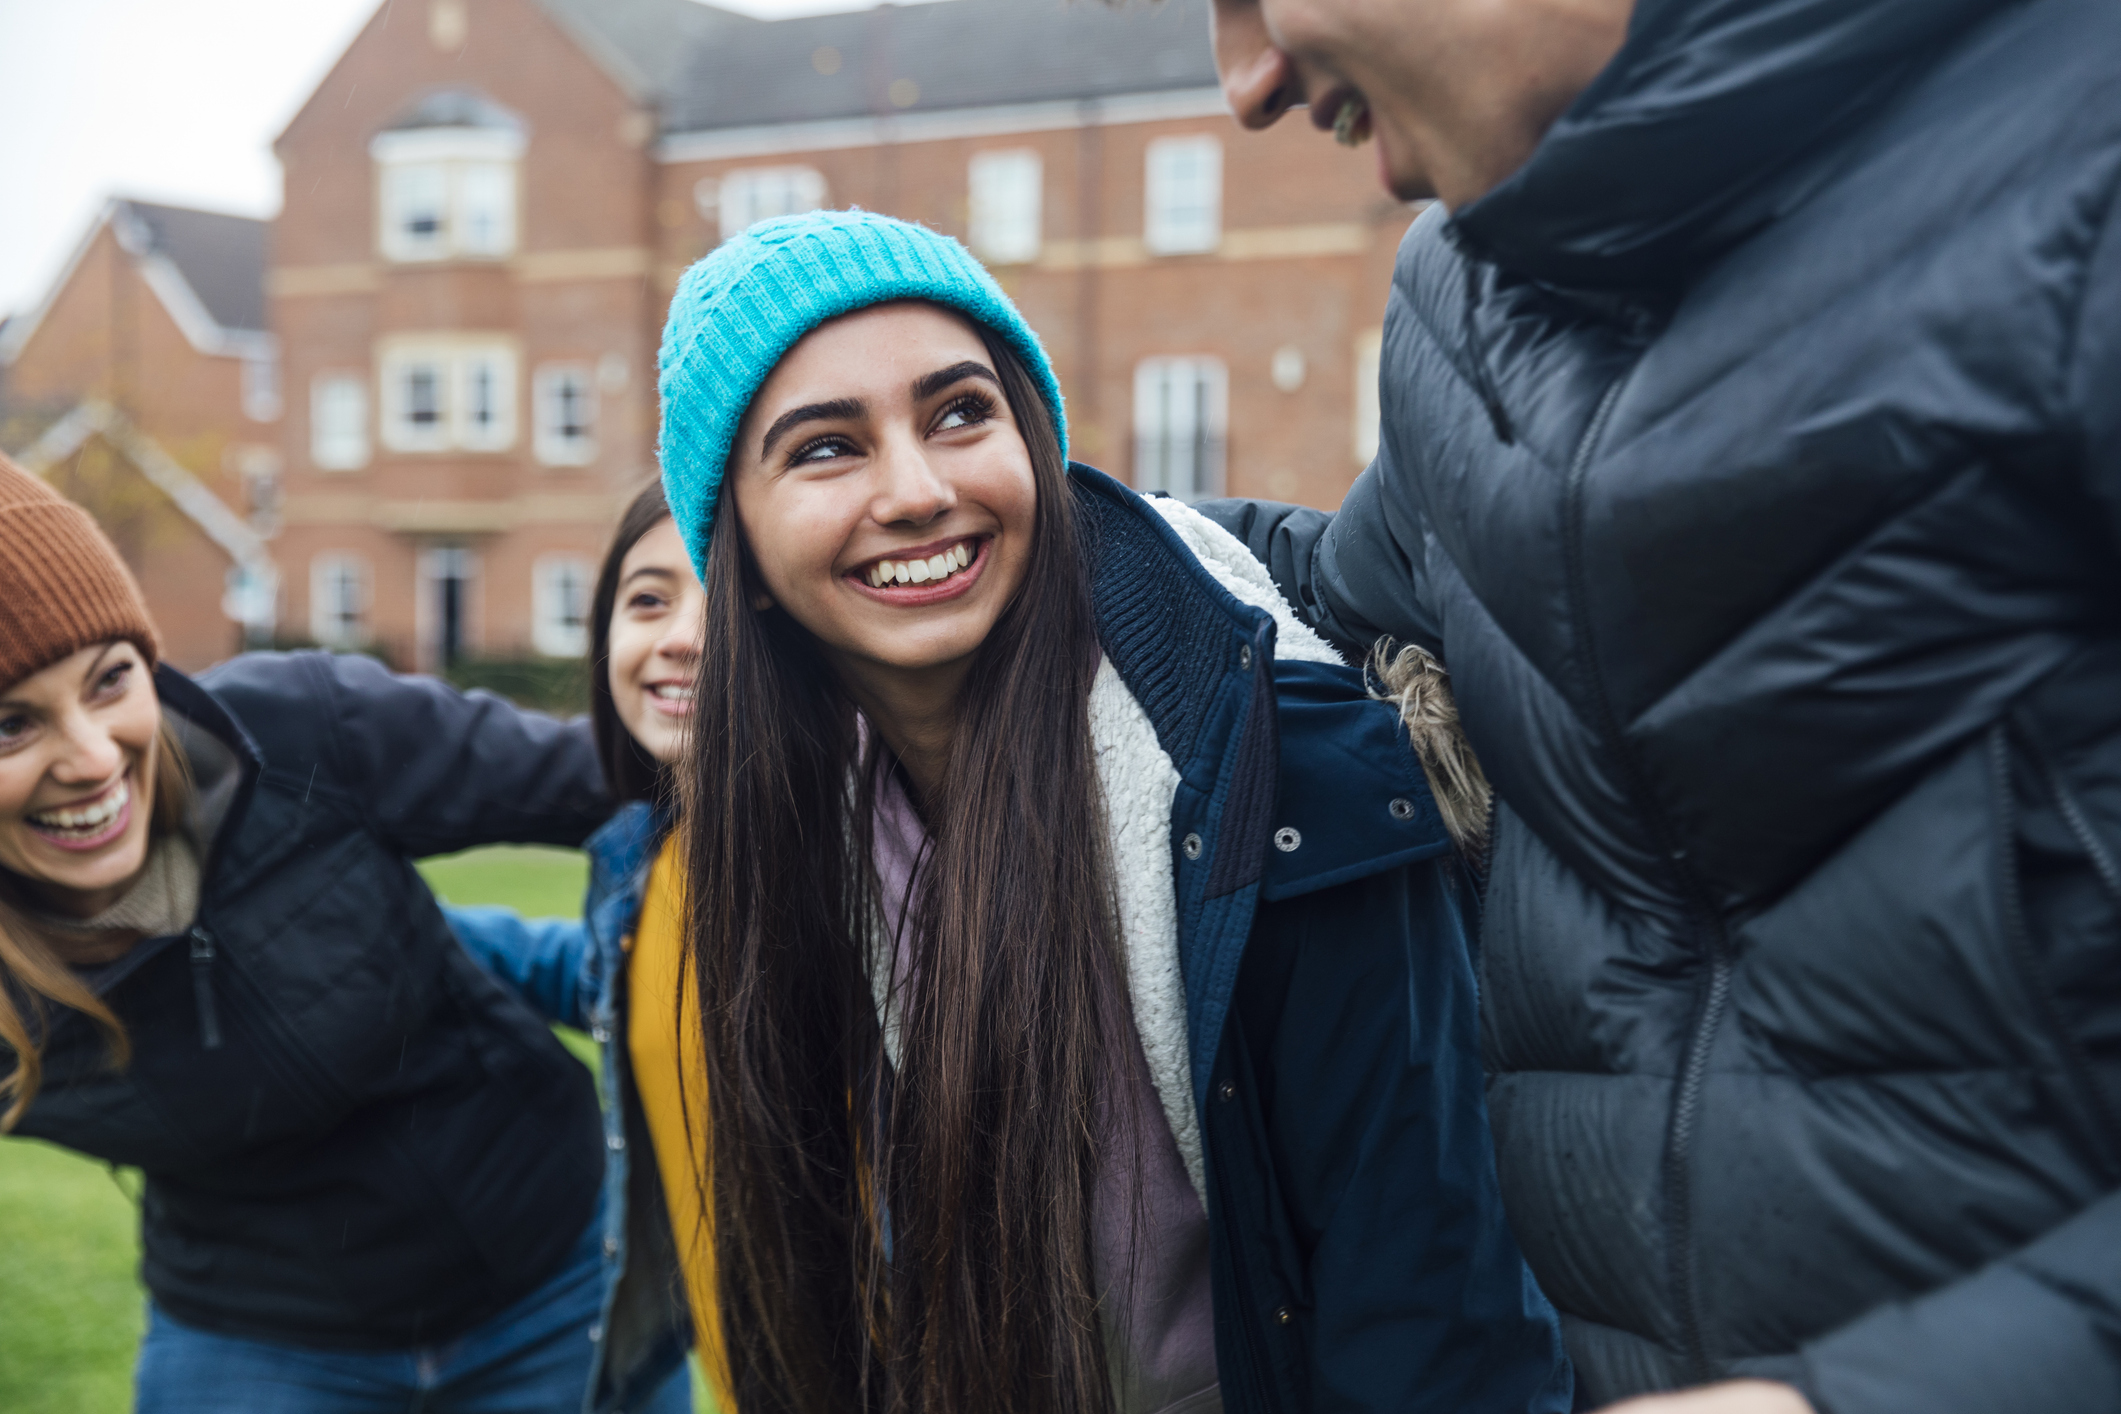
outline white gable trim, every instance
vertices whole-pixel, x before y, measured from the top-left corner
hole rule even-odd
[[[120,246],[193,348],[206,355],[254,359],[276,357],[278,340],[267,331],[225,328],[216,322],[172,260],[147,248],[145,234],[129,223],[117,223],[114,232]],[[107,203],[33,312],[10,321],[0,333],[0,365],[12,365],[78,270],[80,263],[103,229],[114,224],[126,202],[114,198]]]
[[[86,400],[51,427],[18,459],[26,471],[40,476],[53,464],[73,454],[93,435],[102,435],[243,571],[252,602],[270,605],[276,600],[279,572],[263,538],[192,473],[134,425],[124,414],[100,400]],[[224,609],[235,607],[225,599]]]

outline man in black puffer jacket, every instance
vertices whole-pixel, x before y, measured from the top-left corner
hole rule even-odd
[[[1365,35],[1393,5],[1304,0],[1218,0],[1219,55],[1234,108],[1256,127],[1299,100],[1348,138],[1376,129],[1394,190],[1442,192],[1405,240],[1386,317],[1381,452],[1335,516],[1242,502],[1207,507],[1270,563],[1291,599],[1351,652],[1386,633],[1430,647],[1447,662],[1469,734],[1498,790],[1482,958],[1493,1125],[1516,1236],[1563,1317],[1585,1407],[1650,1391],[1755,1376],[1657,1404],[1679,1409],[1967,1412],[2121,1410],[2121,212],[2121,7],[2104,0],[1643,0],[1557,99],[1553,66],[1503,75],[1534,121],[1522,146],[1453,142],[1482,116],[1391,76],[1463,2],[1402,5],[1403,35]],[[1449,54],[1459,79],[1480,80],[1478,45]]]

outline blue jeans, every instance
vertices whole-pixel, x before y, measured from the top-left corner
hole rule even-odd
[[[151,1303],[136,1372],[136,1414],[578,1414],[583,1409],[603,1291],[600,1220],[592,1222],[560,1271],[544,1285],[476,1328],[445,1344],[402,1351],[356,1352],[316,1349],[217,1334],[181,1324]],[[651,1400],[628,1414],[690,1414],[689,1371],[683,1367]]]

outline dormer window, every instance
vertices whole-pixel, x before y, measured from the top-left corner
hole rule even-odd
[[[520,125],[510,114],[471,95],[445,94],[428,99],[407,118],[406,124],[379,133],[369,145],[378,173],[378,246],[385,259],[397,262],[505,258],[517,247],[518,166],[526,143]]]

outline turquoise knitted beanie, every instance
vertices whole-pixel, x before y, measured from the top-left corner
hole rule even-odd
[[[1066,454],[1066,431],[1061,391],[1037,337],[983,266],[956,240],[914,224],[859,210],[817,212],[760,222],[691,266],[679,280],[658,354],[662,422],[658,447],[665,493],[689,555],[704,579],[707,545],[735,432],[757,392],[785,353],[809,331],[837,316],[903,298],[926,300],[957,310],[1000,337],[1019,357],[1043,396]]]

